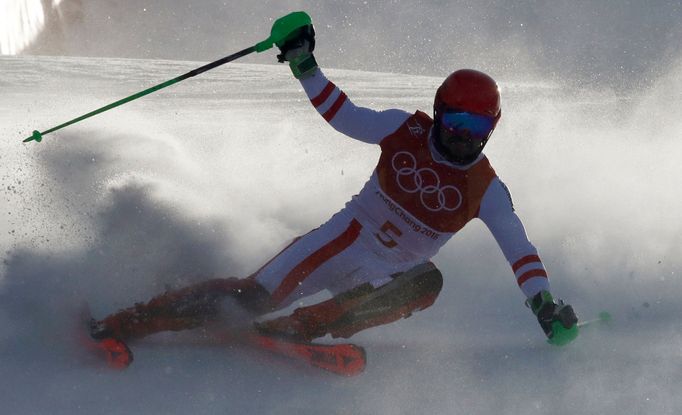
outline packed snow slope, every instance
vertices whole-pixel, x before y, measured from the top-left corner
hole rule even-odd
[[[43,143],[20,143],[34,128],[40,131],[201,65],[192,62],[30,57],[0,57],[0,247],[0,412],[8,414],[151,413],[186,414],[530,414],[628,413],[677,414],[682,410],[682,301],[682,238],[680,182],[682,65],[672,69],[648,89],[616,94],[607,90],[580,90],[540,79],[523,83],[509,81],[497,73],[503,92],[503,117],[486,151],[501,178],[510,186],[516,208],[550,272],[554,292],[572,304],[582,319],[589,320],[605,309],[614,315],[612,325],[587,327],[573,344],[560,349],[547,344],[488,229],[474,220],[433,259],[445,276],[445,286],[436,305],[401,322],[363,332],[352,339],[368,349],[368,369],[360,377],[344,378],[240,349],[192,344],[192,335],[162,334],[133,345],[136,360],[127,371],[116,373],[99,368],[80,356],[72,328],[72,313],[86,300],[97,317],[147,299],[169,287],[178,287],[210,276],[247,276],[294,237],[322,223],[360,189],[377,161],[378,149],[337,134],[314,110],[285,66],[230,64],[43,138]],[[357,103],[377,108],[429,109],[440,78],[330,70],[326,74]]]

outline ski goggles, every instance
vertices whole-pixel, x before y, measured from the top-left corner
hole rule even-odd
[[[448,130],[448,135],[454,139],[464,139],[468,141],[477,142],[481,143],[486,141],[490,135],[494,127],[495,121],[493,117],[465,112],[451,110],[444,113],[441,118],[441,123],[444,128]]]

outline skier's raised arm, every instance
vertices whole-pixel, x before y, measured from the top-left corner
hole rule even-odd
[[[488,227],[513,270],[518,285],[527,298],[527,303],[537,318],[546,335],[556,342],[569,341],[577,335],[575,327],[577,320],[571,306],[555,301],[550,292],[550,286],[547,273],[535,247],[529,240],[522,222],[515,212],[509,191],[499,178],[495,178],[490,184],[483,197],[479,212],[479,217]]]
[[[392,109],[380,111],[355,105],[340,88],[326,78],[324,74],[319,68],[312,53],[315,45],[314,31],[313,26],[309,25],[302,28],[280,47],[281,53],[278,57],[280,62],[288,61],[294,75],[301,83],[312,104],[327,122],[338,131],[352,138],[368,143],[377,144],[385,137],[399,128],[412,114],[398,109]]]

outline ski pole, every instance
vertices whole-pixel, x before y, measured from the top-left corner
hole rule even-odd
[[[606,322],[604,323],[611,321],[612,317],[611,317],[610,313],[606,312],[607,311],[603,311],[599,313],[598,317],[593,319],[580,322],[576,325],[580,328],[585,327],[591,325],[595,323]]]
[[[275,45],[281,46],[295,30],[308,25],[312,23],[311,19],[307,13],[302,11],[290,13],[278,19],[273,23],[270,36],[265,40],[245,49],[195,69],[182,75],[139,92],[78,117],[64,123],[41,132],[37,130],[33,131],[32,135],[22,141],[27,142],[32,141],[41,142],[44,135],[58,130],[137,99],[207,71],[255,52],[259,53],[267,50],[271,48]]]

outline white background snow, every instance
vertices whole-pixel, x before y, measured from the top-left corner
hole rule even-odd
[[[386,26],[386,11],[402,2],[384,2],[380,5],[320,6],[314,11],[303,1],[272,9],[235,2],[233,10],[261,23],[258,28],[238,27],[235,35],[245,43],[209,48],[198,59],[218,58],[267,37],[270,20],[290,10],[307,9],[318,24],[320,61],[328,76],[359,105],[430,112],[434,90],[450,70],[469,65],[491,72],[503,89],[503,117],[485,153],[512,192],[516,208],[548,268],[555,293],[569,301],[584,320],[606,309],[615,317],[610,327],[588,327],[574,343],[562,349],[547,345],[488,229],[475,220],[433,259],[443,272],[446,283],[436,305],[408,319],[358,334],[352,340],[366,347],[369,367],[361,376],[347,379],[242,349],[192,344],[192,335],[163,334],[133,346],[137,360],[123,373],[102,370],[82,357],[74,341],[71,314],[86,299],[98,317],[172,288],[213,276],[247,276],[294,237],[320,224],[362,187],[378,158],[378,149],[335,133],[315,111],[285,66],[273,64],[273,51],[215,70],[48,136],[40,143],[20,143],[34,129],[42,130],[199,66],[205,62],[124,58],[177,58],[161,48],[128,56],[104,41],[109,58],[16,55],[0,59],[0,414],[146,413],[381,414],[622,413],[678,414],[682,409],[681,265],[682,249],[681,143],[682,54],[669,43],[641,45],[647,59],[631,57],[641,76],[616,68],[611,77],[599,51],[622,45],[601,32],[578,31],[582,42],[594,42],[595,57],[588,69],[579,64],[588,47],[556,64],[539,38],[513,37],[529,59],[511,66],[491,60],[452,60],[450,69],[432,69],[424,77],[415,66],[383,53],[373,57],[370,68],[363,48],[345,47],[331,18],[339,13],[358,25],[356,8],[365,6],[362,23],[376,19]],[[664,40],[681,29],[679,24],[662,28],[655,12],[636,14],[634,6],[614,12],[651,37]],[[201,37],[214,40],[214,23],[194,16],[210,16],[211,4],[203,2],[181,28],[200,26]],[[89,28],[87,20],[62,27],[69,55],[79,55],[74,34]],[[575,21],[596,22],[606,6],[582,6],[569,17]],[[526,3],[514,15],[545,16],[553,8]],[[461,8],[494,22],[503,12],[492,8],[470,9]],[[482,30],[469,33],[474,44],[494,35]],[[425,4],[425,10],[453,9],[447,1]],[[84,17],[96,15],[95,2],[83,2]],[[680,13],[675,2],[660,2],[669,14]],[[369,46],[383,51],[385,39],[377,35]],[[108,5],[123,17],[125,1]],[[403,25],[412,37],[424,30]],[[145,32],[122,31],[128,40]],[[162,28],[153,18],[148,28]]]

